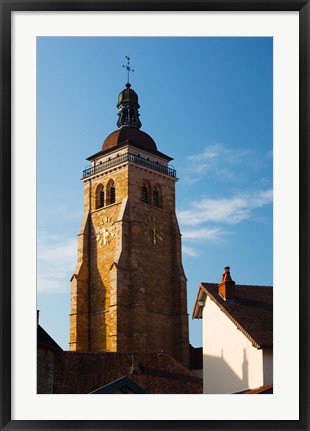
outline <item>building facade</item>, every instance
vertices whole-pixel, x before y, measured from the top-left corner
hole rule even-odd
[[[217,394],[236,393],[273,384],[273,290],[271,286],[236,285],[230,275],[229,267],[226,267],[220,284],[206,283],[201,283],[198,292],[192,318],[203,318],[203,392],[209,394]]]
[[[177,180],[175,170],[169,167],[170,157],[160,152],[152,138],[140,129],[138,96],[128,82],[125,89],[118,95],[118,128],[105,139],[100,151],[88,158],[91,167],[83,172],[84,196],[84,215],[78,237],[78,252],[77,265],[71,280],[70,345],[71,351],[139,352],[156,352],[163,351],[188,366],[189,352],[186,278],[183,269],[181,255],[181,237],[175,210],[175,185]]]

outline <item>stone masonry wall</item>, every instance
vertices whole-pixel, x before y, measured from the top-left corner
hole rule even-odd
[[[48,349],[38,348],[37,353],[37,394],[53,394],[54,367],[54,353]]]
[[[73,279],[71,298],[72,303],[71,312],[78,310],[78,302],[82,301],[80,320],[83,320],[82,314],[88,311],[90,318],[89,337],[88,342],[90,350],[95,351],[103,350],[108,351],[129,352],[134,351],[157,352],[163,350],[184,363],[188,364],[188,322],[186,296],[186,280],[181,261],[181,237],[175,213],[175,179],[132,163],[128,163],[85,182],[85,197],[84,204],[85,214],[90,214],[89,227],[81,233],[85,247],[79,245],[78,258],[79,266],[76,282],[85,292],[79,298]],[[80,350],[76,346],[82,346],[84,342],[79,342],[78,326],[72,317],[71,334],[72,350]],[[96,208],[98,186],[103,186],[106,201],[104,208]],[[108,187],[112,179],[115,185],[116,199],[115,204],[109,204]],[[148,189],[149,203],[141,202],[141,188],[146,185]],[[152,193],[155,189],[159,194],[159,208],[152,204]],[[90,264],[89,271],[81,269],[86,260]]]

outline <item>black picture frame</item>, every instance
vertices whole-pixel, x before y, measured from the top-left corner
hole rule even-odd
[[[309,1],[297,0],[242,0],[160,1],[137,0],[133,1],[103,0],[92,1],[78,0],[67,1],[29,0],[0,0],[1,56],[1,142],[0,149],[1,171],[1,190],[0,209],[1,227],[0,270],[1,278],[0,301],[1,312],[0,329],[0,391],[1,405],[0,410],[1,430],[50,430],[54,429],[61,430],[75,429],[136,430],[206,429],[210,430],[247,429],[263,430],[280,429],[288,429],[309,430],[309,424],[309,265],[309,149],[309,61],[309,32],[310,12]],[[47,420],[43,421],[29,420],[11,421],[11,212],[11,12],[19,11],[113,11],[119,11],[271,11],[298,11],[300,28],[299,64],[300,68],[300,118],[299,122],[300,140],[299,144],[300,156],[300,295],[299,303],[300,309],[299,319],[300,329],[300,376],[299,383],[300,391],[299,420],[293,421],[278,420],[228,421],[224,420],[194,421],[135,421]],[[291,288],[297,289],[297,285]]]

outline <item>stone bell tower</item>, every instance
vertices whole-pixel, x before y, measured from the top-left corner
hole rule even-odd
[[[167,165],[172,159],[159,151],[153,139],[140,129],[138,96],[128,82],[118,98],[118,128],[104,140],[101,150],[88,158],[92,166],[83,172],[84,194],[84,216],[78,236],[78,254],[77,265],[71,280],[70,345],[70,351],[157,352],[163,350],[187,366],[189,349],[186,280],[181,259],[181,237],[175,211],[175,195],[176,171]]]

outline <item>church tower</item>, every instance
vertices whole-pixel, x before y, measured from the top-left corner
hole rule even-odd
[[[181,237],[175,211],[175,195],[176,171],[168,165],[172,159],[159,151],[153,139],[140,129],[138,94],[130,87],[129,78],[125,89],[120,92],[117,105],[118,111],[117,129],[104,140],[101,150],[88,158],[92,166],[83,172],[84,194],[84,216],[78,236],[78,256],[76,269],[71,279],[70,350],[75,351],[143,352],[159,352],[163,350],[187,366],[189,350],[186,281],[181,258]]]

